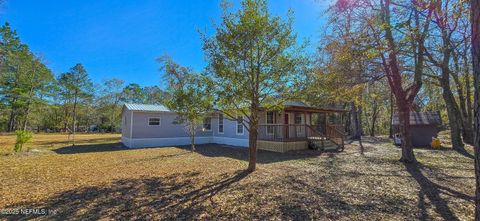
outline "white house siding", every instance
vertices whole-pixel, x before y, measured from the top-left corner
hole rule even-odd
[[[131,125],[131,111],[124,109],[122,115],[122,142],[125,143],[127,142],[124,142],[124,139],[130,139],[131,137],[131,129],[130,131]]]
[[[161,138],[184,137],[189,137],[184,124],[175,124],[174,122],[177,116],[176,114],[172,113],[164,113],[160,112],[156,113],[148,112],[134,112],[133,117],[133,125],[132,129],[133,131],[132,138],[138,139],[149,138]],[[154,126],[148,125],[149,118],[153,118],[156,117],[160,118],[160,126]],[[207,131],[197,130],[197,137],[213,136],[211,131]]]
[[[125,124],[122,122],[122,142],[126,146],[132,148],[165,146],[186,145],[190,144],[190,138],[183,124],[174,124],[174,121],[177,115],[170,112],[156,112],[134,111],[133,112],[125,109],[123,113],[122,120],[126,119],[127,123]],[[196,144],[214,143],[246,147],[248,146],[248,132],[245,127],[243,135],[236,135],[236,121],[230,119],[224,118],[224,134],[218,134],[218,114],[213,114],[211,123],[212,129],[211,131],[204,131],[200,129],[197,131]],[[160,117],[160,126],[152,126],[148,125],[148,119],[152,117]],[[130,121],[131,123],[131,137],[130,134]]]

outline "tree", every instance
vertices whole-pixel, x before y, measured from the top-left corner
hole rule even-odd
[[[474,95],[474,141],[475,163],[476,187],[476,197],[475,202],[476,206],[475,215],[475,220],[480,220],[480,0],[471,0],[470,11],[471,9],[471,26],[472,62],[473,66],[474,86],[475,90]]]
[[[164,56],[159,59],[159,61],[162,65],[162,70],[164,70],[164,77],[168,83],[167,92],[170,97],[163,101],[167,107],[178,115],[175,123],[181,124],[185,124],[187,133],[190,135],[191,141],[191,152],[195,151],[195,136],[199,125],[201,125],[204,119],[213,109],[213,96],[210,92],[212,87],[212,82],[206,77],[193,72],[190,68],[183,67],[176,63],[169,56]]]
[[[345,0],[340,0],[334,5],[338,13],[344,15],[353,17],[349,21],[354,23],[350,25],[355,32],[366,32],[367,36],[371,36],[367,40],[372,43],[372,48],[371,53],[375,59],[371,59],[370,64],[380,64],[382,68],[382,72],[387,80],[395,99],[397,111],[399,115],[400,125],[400,132],[402,136],[402,154],[401,161],[409,163],[415,161],[411,140],[409,119],[410,111],[414,109],[415,99],[422,86],[423,80],[422,78],[425,66],[425,40],[429,31],[429,27],[432,14],[432,7],[427,3],[412,1],[399,1],[393,2],[390,0],[372,1],[368,0],[361,1]]]
[[[249,163],[247,171],[252,172],[256,168],[259,113],[262,108],[267,109],[280,105],[288,99],[293,92],[292,86],[296,84],[298,79],[305,74],[306,60],[300,53],[303,47],[296,47],[296,37],[292,29],[292,12],[288,13],[286,22],[277,16],[273,16],[269,13],[266,0],[246,0],[241,2],[241,9],[235,12],[230,12],[228,4],[224,2],[223,6],[222,24],[216,28],[215,36],[203,38],[204,43],[203,47],[208,61],[208,69],[214,82],[218,96],[217,106],[229,117],[236,118],[235,113],[243,116],[247,120],[242,122],[249,133]]]
[[[138,103],[140,104],[145,102],[146,98],[146,96],[143,90],[140,85],[135,83],[130,83],[132,84],[128,84],[123,90],[124,98],[123,96],[123,101],[129,103]]]
[[[92,96],[93,85],[91,81],[88,77],[88,75],[85,69],[82,64],[77,64],[71,68],[69,72],[61,74],[59,80],[59,84],[61,88],[61,92],[65,105],[70,103],[72,106],[72,125],[71,125],[73,136],[73,145],[75,145],[75,136],[77,124],[77,107],[80,102],[86,100]],[[66,111],[66,116],[68,116],[68,111]]]
[[[103,115],[107,121],[108,132],[114,132],[116,128],[119,123],[119,119],[121,109],[121,105],[120,103],[124,96],[123,91],[123,87],[124,81],[116,78],[105,80],[101,88],[100,95],[98,99],[98,107],[100,110],[101,115]]]
[[[27,45],[22,44],[15,31],[11,29],[9,24],[7,23],[0,28],[0,66],[1,70],[0,81],[0,102],[5,103],[10,110],[6,131],[12,131],[18,128],[27,129],[27,125],[31,117],[32,109],[39,108],[47,103],[46,97],[50,96],[51,89],[55,82],[51,71],[42,63],[40,58],[33,54],[29,49]]]
[[[24,119],[23,124],[23,130],[26,131],[31,111],[32,109],[41,105],[46,105],[45,96],[50,96],[54,85],[54,79],[53,75],[49,69],[37,58],[33,57],[32,61],[29,64],[28,70],[29,70],[26,74],[26,80],[24,86],[26,90],[24,99],[23,116]]]
[[[161,89],[157,86],[147,86],[142,89],[142,90],[145,97],[145,103],[150,104],[163,104],[163,100],[168,98],[168,94]]]
[[[463,16],[460,16],[467,7],[464,6],[465,2],[459,1],[454,4],[449,0],[432,2],[434,8],[435,18],[434,27],[439,30],[431,30],[431,32],[438,32],[440,37],[429,41],[433,46],[429,47],[425,47],[425,54],[430,62],[438,69],[434,72],[440,72],[440,76],[429,75],[437,79],[442,90],[442,95],[446,106],[451,134],[452,145],[454,149],[461,151],[465,151],[461,136],[463,130],[465,135],[464,140],[471,143],[471,123],[467,122],[467,117],[462,113],[467,111],[465,110],[461,113],[460,106],[466,103],[463,98],[463,85],[459,83],[458,74],[452,71],[452,58],[459,44],[455,42],[455,35],[459,27],[459,23]],[[458,83],[457,87],[460,92],[458,95],[460,98],[460,105],[456,100],[450,79],[452,77]],[[436,35],[431,34],[432,38]],[[458,63],[458,59],[455,61]],[[463,39],[458,40],[463,41]]]
[[[394,95],[397,106],[400,125],[400,130],[402,137],[402,156],[400,160],[403,162],[410,163],[416,161],[413,151],[411,140],[410,127],[410,110],[413,109],[414,100],[422,85],[422,81],[425,55],[425,39],[429,29],[429,25],[432,13],[431,9],[427,12],[425,24],[420,24],[420,13],[415,5],[410,6],[414,14],[415,26],[409,28],[417,30],[411,32],[412,45],[411,54],[414,60],[413,69],[414,74],[412,83],[408,86],[405,86],[405,82],[400,65],[399,54],[399,48],[398,41],[395,40],[391,14],[391,0],[381,0],[381,19],[384,36],[386,40],[386,50],[381,52],[382,64],[390,87]]]
[[[15,130],[17,117],[19,112],[17,110],[19,105],[18,101],[20,97],[18,89],[21,85],[20,80],[20,73],[19,68],[25,63],[25,59],[28,55],[28,47],[21,43],[16,31],[12,30],[9,24],[5,23],[0,29],[1,39],[0,49],[1,57],[0,63],[1,67],[0,84],[0,98],[10,109],[6,130],[11,131]]]

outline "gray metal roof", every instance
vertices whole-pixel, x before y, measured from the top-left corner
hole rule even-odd
[[[442,123],[440,115],[438,112],[410,112],[410,125],[441,125]],[[400,125],[399,121],[398,114],[394,113],[392,121],[393,126],[394,125]]]
[[[170,110],[164,106],[163,105],[159,105],[141,104],[124,104],[124,107],[128,110],[138,111],[142,111],[161,112],[170,112]]]
[[[286,101],[284,105],[285,106],[297,106],[306,107],[310,107],[304,103],[305,102],[297,101]]]

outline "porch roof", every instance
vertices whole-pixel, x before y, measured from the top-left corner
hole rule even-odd
[[[347,112],[349,111],[344,109],[328,108],[320,107],[315,107],[309,106],[302,102],[286,102],[284,106],[284,110],[287,111],[306,112],[325,113],[325,112],[329,113],[336,112],[342,113]]]

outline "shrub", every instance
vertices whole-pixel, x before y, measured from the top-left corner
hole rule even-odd
[[[20,131],[16,131],[16,141],[14,149],[15,152],[18,152],[22,150],[24,144],[28,142],[32,137],[33,134],[31,132],[27,131],[22,131],[18,130]]]

